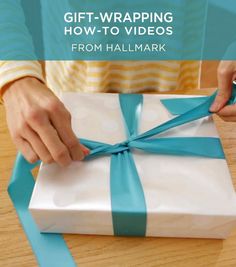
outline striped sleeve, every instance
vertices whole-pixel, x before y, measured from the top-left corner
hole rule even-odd
[[[201,65],[201,61],[48,61],[46,64],[47,84],[56,93],[63,91],[103,92],[134,93],[143,93],[151,91],[164,92],[179,89],[187,91],[187,90],[199,88]]]
[[[21,78],[29,76],[37,78],[42,81],[44,82],[44,76],[43,78],[42,68],[39,62],[37,61],[0,61],[0,101],[2,104],[2,90],[4,86],[11,82]]]
[[[32,76],[37,78],[43,81],[42,69],[40,63],[36,61],[32,39],[27,28],[25,24],[25,19],[23,10],[21,4],[21,0],[9,0],[5,1],[0,1],[0,44],[1,42],[0,51],[0,57],[2,61],[0,61],[0,100],[1,102],[2,88],[8,83],[25,76]],[[35,61],[30,61],[30,59],[35,59]],[[19,59],[25,59],[25,62]]]

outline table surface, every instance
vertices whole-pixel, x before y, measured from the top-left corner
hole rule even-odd
[[[236,232],[235,230],[227,240],[193,239],[159,238],[131,238],[104,236],[64,235],[66,241],[76,262],[81,266],[165,266],[196,267],[205,266],[209,267],[214,266],[220,267],[227,266],[236,266]],[[0,266],[28,267],[37,266],[35,258],[17,217],[15,210],[7,194],[7,186],[15,157],[16,151],[11,141],[6,125],[4,108],[0,105]],[[232,176],[235,187],[236,185],[236,135],[235,124],[231,123],[226,123],[215,117],[216,124],[220,134]],[[182,91],[172,93],[203,94],[210,94],[214,89],[202,89],[200,90]]]

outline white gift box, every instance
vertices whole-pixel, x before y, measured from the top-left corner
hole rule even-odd
[[[226,160],[200,157],[158,155],[134,150],[132,152],[142,185],[145,197],[147,209],[147,221],[146,236],[175,237],[216,238],[226,238],[236,223],[236,197]],[[110,188],[110,156],[103,156],[98,158],[87,161],[72,163],[68,168],[61,168],[57,164],[41,165],[29,207],[31,213],[41,232],[93,234],[106,235],[113,235]],[[61,99],[72,115],[72,123],[74,131],[78,137],[111,144],[119,143],[126,139],[125,130],[120,108],[118,94],[100,94],[62,93]],[[143,95],[143,108],[140,120],[139,133],[142,133],[168,120],[173,117],[159,100],[162,99],[185,96],[155,95]],[[219,137],[212,118],[205,118],[178,127],[161,134],[162,137]]]

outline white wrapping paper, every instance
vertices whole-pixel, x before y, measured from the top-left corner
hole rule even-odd
[[[221,238],[226,238],[232,228],[236,223],[236,197],[227,164],[225,160],[194,157],[156,155],[133,150],[134,158],[144,191],[147,208],[147,236]],[[47,232],[113,235],[110,190],[110,156],[97,158],[86,162],[74,162],[67,168],[62,168],[55,164],[47,165],[42,163],[37,179],[29,207],[32,215],[41,231]],[[120,108],[118,94],[96,94],[62,93],[61,99],[72,114],[72,123],[74,132],[79,137],[112,144],[120,142],[126,139],[124,126]],[[173,117],[159,101],[164,98],[182,97],[184,96],[152,95],[144,95],[144,101],[139,133],[144,132],[168,120]],[[205,118],[168,131],[160,136],[186,136],[218,137],[217,131],[211,118]]]

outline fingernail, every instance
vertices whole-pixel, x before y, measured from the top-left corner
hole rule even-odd
[[[81,147],[82,150],[85,155],[86,153],[86,155],[90,153],[90,150],[89,149],[85,147]]]
[[[88,149],[84,151],[84,152],[87,157],[90,153],[90,149],[89,151]]]

